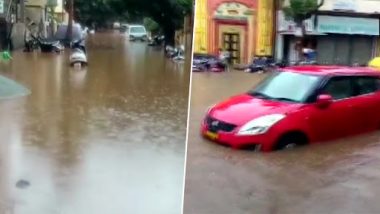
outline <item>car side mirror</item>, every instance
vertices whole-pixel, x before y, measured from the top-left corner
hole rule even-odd
[[[331,95],[326,94],[322,94],[317,97],[317,99],[316,103],[317,107],[322,108],[327,108],[333,101],[333,99]]]

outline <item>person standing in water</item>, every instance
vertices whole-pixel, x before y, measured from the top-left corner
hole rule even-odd
[[[228,72],[229,70],[230,65],[231,61],[230,63],[231,59],[230,54],[229,52],[224,50],[221,47],[219,50],[219,58],[225,67]]]

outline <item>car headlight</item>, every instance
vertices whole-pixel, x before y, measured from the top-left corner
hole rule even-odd
[[[215,103],[214,105],[209,106],[206,111],[206,114],[209,114],[211,110],[215,107]]]
[[[239,129],[238,135],[254,135],[265,134],[271,127],[284,118],[285,118],[285,115],[281,114],[270,114],[272,115],[268,115],[257,118],[247,123]]]

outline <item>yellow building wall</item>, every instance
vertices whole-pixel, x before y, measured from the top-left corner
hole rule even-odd
[[[255,33],[256,31],[254,22],[255,24],[256,11],[252,10],[249,10],[248,21],[248,39],[247,43],[248,47],[247,58],[245,62],[245,63],[249,63],[253,58],[255,54],[255,38],[256,40]]]
[[[29,1],[25,2],[25,5],[28,6],[34,6],[45,7],[46,3],[47,5],[47,0],[27,0]]]
[[[208,28],[207,23],[208,23],[207,4],[207,0],[196,0],[195,16],[194,43],[194,52],[199,53],[206,53],[208,52],[207,47],[207,32]]]
[[[64,9],[63,0],[57,0],[57,5],[54,10],[55,10],[55,13],[65,13],[66,11]]]
[[[256,55],[261,56],[269,56],[273,55],[273,32],[274,18],[273,13],[274,7],[274,3],[273,1],[263,0],[258,0],[257,21],[256,51]]]
[[[61,23],[66,23],[67,25],[68,21],[68,13],[65,11],[63,3],[64,0],[57,0],[57,5],[54,9],[55,16],[58,22]]]

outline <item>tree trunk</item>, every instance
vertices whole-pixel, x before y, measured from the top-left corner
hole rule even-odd
[[[296,36],[298,37],[297,42],[298,48],[297,46],[298,52],[298,62],[303,61],[304,59],[303,46],[306,33],[306,27],[303,21],[301,23],[297,23],[297,27],[300,28],[301,32],[300,32],[301,34]]]
[[[165,38],[165,45],[169,45],[174,46],[175,42],[175,29],[174,27],[170,25],[167,25],[163,27],[164,34]]]
[[[25,23],[25,0],[20,0],[20,15],[19,19],[21,20],[18,20],[22,23]]]
[[[72,29],[73,31],[73,20],[74,4],[74,0],[67,0],[68,2],[68,16],[69,14],[68,26],[66,36],[66,40],[68,43],[71,42],[72,38],[72,33],[73,35]]]

